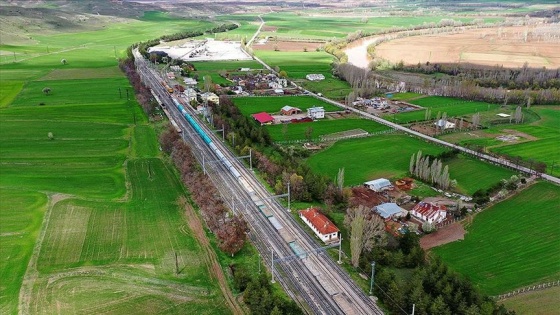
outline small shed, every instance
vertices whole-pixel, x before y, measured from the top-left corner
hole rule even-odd
[[[307,116],[313,119],[319,119],[324,118],[325,114],[325,111],[323,107],[312,107],[307,109]]]
[[[455,128],[455,123],[452,123],[446,120],[441,119],[434,123],[437,127],[444,129],[451,129]]]
[[[394,218],[401,217],[406,215],[407,211],[398,206],[396,203],[385,203],[375,207],[375,211],[386,220],[389,220]]]
[[[252,117],[256,120],[262,125],[271,124],[274,120],[274,118],[272,116],[265,112],[260,112],[262,113],[253,114]]]
[[[377,192],[381,192],[381,191],[389,189],[393,187],[390,181],[384,178],[380,178],[371,181],[365,182],[364,185],[370,189]]]
[[[283,115],[290,116],[292,115],[301,113],[301,109],[294,107],[286,105],[287,106],[282,107],[281,110],[281,114]]]
[[[276,88],[278,89],[274,89],[274,93],[278,95],[282,95],[284,94],[284,90],[280,88]]]

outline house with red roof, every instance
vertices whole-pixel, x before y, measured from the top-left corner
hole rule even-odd
[[[410,214],[419,219],[426,222],[431,223],[439,223],[445,220],[447,214],[446,207],[443,205],[435,204],[427,202],[419,202],[410,212]]]
[[[299,216],[314,232],[323,242],[328,243],[334,242],[339,240],[339,229],[325,216],[321,213],[315,208],[307,208],[307,209],[299,211]]]
[[[256,120],[262,125],[271,124],[274,120],[274,118],[272,116],[265,112],[260,112],[262,113],[257,113],[252,115],[252,117]]]

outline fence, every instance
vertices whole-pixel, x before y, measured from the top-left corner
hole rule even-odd
[[[497,296],[493,296],[494,299],[499,301],[502,300],[513,297],[520,294],[536,291],[541,290],[552,287],[560,286],[560,280],[557,281],[544,283],[537,285],[522,288],[508,293],[499,295]]]
[[[295,144],[307,142],[312,143],[335,141],[346,139],[355,138],[362,138],[369,137],[377,135],[393,133],[399,131],[395,129],[388,129],[390,130],[385,130],[372,133],[358,134],[344,136],[334,137],[327,137],[329,136],[324,137],[309,139],[288,140],[278,141],[274,142],[277,144]]]

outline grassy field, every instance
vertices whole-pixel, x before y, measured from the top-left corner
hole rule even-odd
[[[300,123],[281,125],[272,125],[267,127],[273,141],[300,140],[305,140],[307,129],[312,128],[311,138],[314,139],[318,138],[322,136],[354,129],[361,129],[371,133],[389,129],[388,127],[369,120],[356,118],[355,119],[320,120],[309,123]]]
[[[425,154],[436,155],[445,149],[404,135],[393,134],[395,135],[381,135],[360,139],[339,141],[329,148],[316,154],[309,158],[308,163],[314,170],[334,178],[340,168],[345,167],[345,186],[358,185],[366,181],[381,177],[391,178],[403,176],[407,174],[411,155],[421,150]],[[449,166],[450,179],[457,179],[458,185],[456,190],[462,193],[471,194],[477,190],[488,188],[503,178],[508,178],[515,173],[509,170],[482,162],[462,155],[443,163]],[[476,172],[477,176],[471,176]]]
[[[444,245],[432,250],[439,256],[453,269],[470,278],[477,287],[487,294],[494,295],[507,292],[527,285],[536,284],[550,280],[557,280],[560,275],[560,236],[558,232],[560,207],[558,201],[560,197],[560,187],[547,183],[537,183],[515,196],[492,207],[477,215],[472,225],[467,228],[468,232],[464,240]]]
[[[458,133],[447,135],[440,137],[444,140],[465,145],[472,144],[482,146],[493,153],[504,154],[515,157],[519,156],[526,161],[532,160],[543,162],[547,165],[547,173],[551,174],[555,176],[560,176],[560,166],[556,165],[552,168],[553,164],[557,164],[560,159],[560,149],[557,144],[560,140],[560,108],[557,104],[553,106],[536,106],[531,108],[531,115],[538,117],[535,121],[528,124],[507,124],[494,126],[488,129],[472,132]],[[518,135],[520,139],[514,142],[505,142],[495,139],[497,136],[507,134]]]
[[[416,105],[431,109],[431,119],[436,119],[438,112],[442,114],[446,112],[448,117],[457,117],[474,114],[478,112],[490,112],[492,116],[503,111],[499,109],[499,105],[482,102],[467,101],[448,97],[431,96],[410,100],[409,102]],[[407,123],[415,121],[421,121],[425,120],[425,110],[416,110],[418,111],[405,112],[394,115],[398,123]],[[393,114],[388,114],[385,118],[392,119]]]
[[[514,310],[517,314],[532,315],[554,315],[558,314],[558,310],[560,307],[560,287],[555,287],[544,290],[540,290],[515,296],[515,297],[500,301],[510,310]]]
[[[258,112],[279,113],[282,107],[287,105],[299,108],[304,112],[309,108],[316,106],[324,107],[325,111],[339,111],[340,108],[309,96],[272,96],[270,97],[237,97],[232,99],[235,104],[243,114],[247,116]]]
[[[167,312],[193,314],[230,313],[217,283],[212,281],[198,243],[186,225],[184,215],[175,203],[176,197],[185,193],[174,172],[161,158],[155,132],[135,100],[132,89],[127,80],[117,67],[116,57],[123,57],[125,48],[136,41],[149,39],[186,29],[205,29],[213,23],[173,18],[165,14],[153,13],[140,20],[107,20],[107,25],[71,33],[66,29],[30,32],[34,42],[2,44],[0,50],[5,51],[0,60],[0,84],[2,97],[0,101],[0,200],[9,202],[0,202],[0,314],[33,313],[107,313],[118,314]],[[175,274],[175,254],[179,262],[180,274]],[[52,89],[48,96],[42,91],[45,87]],[[65,66],[61,62],[62,57],[69,62]]]

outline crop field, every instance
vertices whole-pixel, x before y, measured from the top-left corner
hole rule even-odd
[[[396,26],[403,26],[418,25],[431,22],[438,23],[443,17],[430,16],[428,17],[416,17],[412,16],[404,17],[372,17],[364,21],[363,18],[368,16],[361,13],[357,16],[352,17],[330,16],[324,12],[316,15],[306,14],[282,13],[273,13],[262,16],[269,30],[262,33],[261,37],[268,36],[285,39],[320,39],[329,40],[335,37],[346,37],[349,33],[353,33],[362,29],[365,33],[378,31]],[[460,18],[456,20],[466,21],[470,21],[473,19],[464,18]]]
[[[476,113],[479,112],[489,112],[494,115],[501,112],[498,105],[483,102],[467,101],[448,97],[431,96],[410,100],[409,103],[432,109],[431,110],[431,119],[436,119],[438,112],[442,114],[446,112],[448,117],[458,117]],[[407,123],[415,121],[425,121],[425,110],[415,110],[417,111],[406,112],[395,114],[395,118],[398,123]],[[392,119],[393,118],[393,114],[387,114],[385,118]]]
[[[196,62],[192,62],[197,71],[210,72],[217,72],[221,70],[225,70],[229,72],[236,72],[239,68],[262,69],[263,67],[261,64],[253,60],[249,60],[245,61],[218,61]]]
[[[473,283],[483,292],[490,295],[495,295],[511,291],[518,288],[551,280],[557,280],[560,275],[560,234],[558,233],[560,205],[558,201],[560,197],[560,188],[552,184],[542,182],[534,185],[515,196],[491,207],[476,216],[471,226],[467,227],[467,233],[464,240],[444,245],[433,249],[452,269],[470,278]]]
[[[309,165],[317,172],[333,177],[337,174],[339,168],[345,167],[345,185],[350,186],[361,184],[366,181],[381,177],[392,178],[407,175],[411,155],[417,153],[420,149],[424,154],[437,155],[445,150],[441,147],[436,146],[405,135],[393,134],[389,135],[380,135],[359,139],[342,140],[337,142],[333,146],[311,156],[308,161]],[[457,180],[458,184],[456,190],[462,193],[471,194],[477,190],[488,188],[503,178],[507,178],[516,173],[506,169],[479,161],[462,155],[456,157],[442,164],[449,165],[450,178]]]
[[[544,34],[551,34],[556,37],[560,32],[556,26],[542,25],[534,25],[529,28],[522,26],[467,30],[458,34],[442,34],[415,36],[393,40],[382,44],[376,47],[376,55],[395,63],[402,60],[407,64],[413,64],[429,62],[434,63],[448,63],[465,62],[491,66],[500,65],[517,68],[523,66],[524,63],[528,63],[529,67],[538,68],[542,67],[557,68],[560,64],[560,57],[557,53],[558,45],[557,40],[546,40]],[[526,40],[523,35],[526,30],[528,34]]]
[[[211,278],[206,262],[202,259],[200,245],[186,225],[184,215],[175,203],[178,196],[185,193],[172,169],[161,159],[155,133],[135,99],[128,81],[116,66],[115,58],[123,56],[126,47],[135,42],[186,29],[205,29],[212,24],[208,22],[171,18],[164,14],[148,14],[144,20],[108,19],[106,25],[73,33],[58,29],[38,34],[31,32],[33,43],[6,45],[3,40],[0,50],[10,52],[0,57],[0,83],[2,98],[0,102],[0,199],[10,201],[0,203],[0,279],[0,314],[33,313],[155,313],[163,310],[173,313],[205,314],[209,311],[226,314],[230,312],[218,286]],[[179,265],[179,274],[175,269],[175,254]],[[51,88],[48,95],[42,92],[45,87]],[[62,57],[68,61],[66,65],[61,63]],[[16,63],[11,52],[16,53]]]
[[[351,119],[320,120],[308,123],[296,123],[266,126],[270,134],[273,141],[300,140],[305,140],[308,128],[312,128],[311,138],[316,139],[322,136],[355,129],[361,129],[370,133],[374,133],[379,131],[388,130],[389,128],[385,126],[369,120],[363,119]]]
[[[560,287],[554,287],[543,290],[539,290],[523,294],[501,301],[508,309],[516,311],[517,314],[534,315],[556,315],[560,306],[560,301],[558,298],[560,295]]]
[[[235,104],[245,116],[260,112],[275,113],[279,113],[282,107],[287,105],[301,109],[304,113],[309,108],[316,106],[316,107],[323,106],[326,112],[333,111],[339,111],[341,108],[309,96],[271,96],[269,97],[237,97],[232,99]]]

